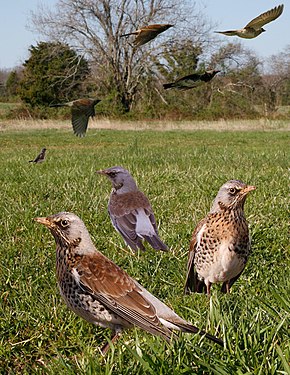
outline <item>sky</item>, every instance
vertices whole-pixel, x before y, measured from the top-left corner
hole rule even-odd
[[[235,37],[220,36],[224,40],[240,40],[245,47],[250,48],[262,58],[266,58],[272,55],[283,51],[287,45],[290,45],[290,0],[255,0],[196,0],[196,3],[203,8],[203,12],[208,19],[216,25],[216,30],[225,30],[241,28],[258,15],[280,4],[284,3],[284,12],[278,19],[264,26],[267,31],[256,38],[251,40],[245,40]],[[39,3],[53,8],[58,0],[1,0],[0,25],[0,46],[1,50],[0,59],[0,69],[11,69],[22,64],[29,57],[28,48],[41,40],[41,36],[33,34],[28,28],[30,12],[36,10]]]

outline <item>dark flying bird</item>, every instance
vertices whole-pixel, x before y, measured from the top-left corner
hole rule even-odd
[[[74,214],[66,212],[62,212],[51,216],[34,219],[44,225],[51,231],[56,243],[56,276],[61,295],[68,307],[78,315],[87,321],[103,328],[110,328],[112,332],[111,343],[117,342],[123,330],[136,326],[154,335],[159,335],[169,343],[174,336],[174,330],[190,333],[197,333],[223,346],[222,340],[199,329],[179,316],[165,304],[155,297],[119,267],[96,249],[82,220]],[[103,356],[110,347],[108,342],[101,350]]]
[[[29,161],[29,162],[34,163],[42,163],[45,159],[46,148],[42,148],[42,149],[38,155],[37,155],[35,159]]]
[[[166,251],[168,250],[167,246],[163,243],[159,237],[156,222],[152,208],[148,199],[138,188],[135,181],[129,172],[125,169],[119,166],[115,166],[104,170],[97,171],[97,173],[108,177],[112,184],[113,188],[109,199],[108,210],[112,223],[115,228],[122,236],[128,246],[137,252],[138,249],[145,250],[142,240],[147,241],[154,249]]]
[[[219,70],[208,70],[210,71],[206,71],[203,73],[196,73],[182,77],[173,82],[163,84],[163,88],[165,89],[169,89],[173,88],[184,91],[187,90],[194,88],[205,82],[209,82],[216,74],[220,72]]]
[[[121,37],[129,36],[132,35],[136,35],[136,37],[134,41],[133,42],[134,47],[139,47],[145,44],[156,37],[157,36],[161,33],[174,26],[175,25],[167,24],[153,24],[155,25],[151,25],[145,26],[133,32],[121,35]]]
[[[89,117],[95,117],[95,105],[102,101],[98,99],[84,99],[78,99],[70,102],[54,104],[51,104],[50,107],[59,107],[66,106],[71,107],[72,123],[74,134],[80,137],[84,137],[88,126]]]
[[[214,201],[211,209],[208,215],[198,223],[192,236],[188,258],[186,282],[185,283],[185,292],[187,295],[191,291],[200,293],[205,292],[210,295],[211,284],[214,283],[222,282],[222,292],[227,293],[235,281],[239,278],[245,267],[250,251],[250,239],[248,226],[244,212],[244,204],[248,193],[256,189],[255,186],[250,186],[238,180],[230,180],[221,187]]]
[[[236,30],[220,31],[216,31],[216,33],[218,33],[223,34],[227,36],[237,36],[242,38],[251,39],[256,37],[261,34],[261,33],[267,31],[262,27],[266,24],[276,19],[282,14],[284,5],[283,4],[261,14],[248,23],[244,28]]]

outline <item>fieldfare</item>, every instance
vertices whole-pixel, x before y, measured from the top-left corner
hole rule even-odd
[[[237,36],[242,38],[251,39],[256,37],[261,34],[261,33],[266,31],[262,26],[276,19],[282,14],[284,5],[282,4],[272,9],[261,14],[252,20],[243,28],[238,30],[220,31],[216,31],[216,33],[225,34],[223,35],[230,36]]]
[[[248,225],[244,213],[244,203],[249,192],[256,189],[255,186],[250,186],[238,180],[230,180],[221,187],[214,201],[211,209],[208,215],[198,223],[193,234],[188,255],[187,273],[185,285],[185,294],[189,294],[190,291],[201,293],[205,291],[209,296],[212,283],[222,282],[222,292],[227,293],[232,285],[239,277],[243,271],[247,261],[250,251],[250,239]]]
[[[167,24],[153,24],[155,25],[151,25],[145,26],[133,32],[121,35],[121,37],[129,36],[132,35],[136,35],[136,37],[134,41],[133,42],[134,47],[139,47],[145,44],[156,37],[161,33],[174,26],[175,25]]]
[[[208,71],[204,71],[206,72],[200,74],[196,73],[182,77],[171,83],[167,83],[163,84],[163,88],[166,89],[176,88],[176,89],[185,91],[194,88],[198,86],[204,82],[209,82],[216,74],[220,72],[219,70],[210,70]]]
[[[66,106],[71,107],[72,122],[73,130],[75,135],[80,137],[84,137],[88,126],[89,117],[95,117],[95,105],[102,101],[98,99],[85,99],[78,99],[70,102],[54,104],[51,104],[50,107],[59,107]]]
[[[139,250],[145,250],[142,240],[147,241],[154,249],[166,251],[168,250],[167,246],[162,242],[158,235],[158,231],[153,211],[148,198],[138,188],[135,181],[129,172],[129,171],[119,166],[115,166],[107,169],[97,171],[97,173],[108,177],[112,184],[113,188],[109,199],[108,210],[111,221],[116,230],[121,234],[127,245],[135,251]]]
[[[35,159],[29,161],[29,162],[34,163],[42,163],[45,159],[46,148],[42,148],[42,149],[38,155],[37,155]]]
[[[62,212],[51,216],[35,218],[35,220],[49,228],[56,241],[56,274],[61,295],[69,308],[85,320],[96,325],[113,330],[110,342],[114,343],[119,337],[123,330],[135,326],[139,327],[152,334],[160,336],[168,342],[170,342],[174,330],[190,333],[198,333],[223,346],[222,340],[199,329],[180,317],[166,305],[156,298],[118,266],[96,249],[82,220],[73,213]],[[110,347],[108,343],[102,347],[102,354],[106,353]]]

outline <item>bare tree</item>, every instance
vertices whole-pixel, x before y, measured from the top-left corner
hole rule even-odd
[[[97,76],[97,84],[102,94],[115,93],[115,97],[125,112],[130,110],[137,93],[142,87],[143,78],[152,71],[152,66],[167,44],[176,39],[190,39],[193,44],[204,45],[209,41],[210,26],[194,3],[189,0],[184,2],[177,0],[59,0],[54,11],[40,6],[31,16],[31,24],[33,29],[50,40],[67,43],[90,61]],[[153,24],[155,23],[169,23],[175,26],[140,48],[133,48],[131,36],[121,38],[122,34],[131,32],[145,25]]]

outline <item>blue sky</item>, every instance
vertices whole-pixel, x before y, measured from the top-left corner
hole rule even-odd
[[[234,28],[240,28],[244,26],[252,19],[261,13],[270,9],[282,3],[285,5],[283,14],[280,18],[265,26],[266,32],[255,39],[249,40],[245,40],[239,39],[245,46],[250,48],[256,52],[260,57],[267,57],[280,52],[288,45],[290,45],[290,7],[289,0],[274,1],[272,0],[257,1],[253,0],[197,0],[196,3],[203,7],[204,5],[204,13],[213,23],[217,24],[217,30],[226,30]],[[22,64],[28,56],[28,49],[30,45],[35,45],[41,38],[27,30],[26,26],[29,22],[29,17],[31,10],[37,9],[37,4],[41,3],[52,7],[58,0],[7,0],[2,2],[0,16],[0,33],[1,37],[0,42],[1,51],[0,58],[0,69],[11,68]],[[237,39],[236,37],[228,38],[221,36],[222,40],[232,40]]]

